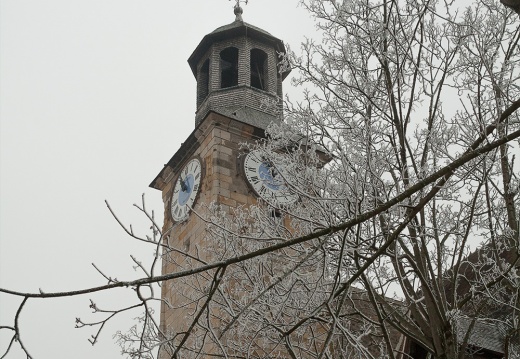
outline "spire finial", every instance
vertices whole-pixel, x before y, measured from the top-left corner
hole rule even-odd
[[[243,21],[242,14],[243,14],[243,10],[240,4],[243,1],[247,6],[248,0],[236,0],[236,3],[234,7],[234,13],[236,17],[235,21]]]

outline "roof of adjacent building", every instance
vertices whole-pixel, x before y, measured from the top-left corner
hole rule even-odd
[[[463,340],[469,329],[470,333],[468,340],[468,344],[474,347],[500,354],[504,354],[504,346],[508,332],[505,323],[487,319],[463,317],[459,317],[457,320],[457,329],[460,340]],[[511,342],[512,350],[518,350],[519,343],[516,339]]]

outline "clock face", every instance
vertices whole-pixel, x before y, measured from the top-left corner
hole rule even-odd
[[[181,221],[187,218],[192,207],[199,190],[202,170],[201,164],[198,159],[192,159],[181,171],[175,185],[173,192],[171,203],[171,212],[172,218],[176,221]]]
[[[297,194],[292,193],[285,183],[284,177],[280,172],[281,169],[278,167],[258,149],[247,154],[244,163],[244,169],[246,178],[257,194],[269,203],[276,205],[286,205],[295,202],[298,198]]]

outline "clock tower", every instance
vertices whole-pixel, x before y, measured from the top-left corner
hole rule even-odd
[[[232,219],[234,208],[255,204],[258,197],[274,198],[283,204],[296,200],[283,192],[283,185],[276,183],[264,159],[253,151],[246,155],[239,145],[243,143],[250,143],[265,137],[265,129],[272,122],[280,122],[282,115],[282,82],[290,71],[279,66],[279,55],[286,52],[283,42],[265,31],[242,21],[242,8],[235,6],[236,21],[218,28],[204,37],[187,60],[197,82],[196,102],[197,106],[193,131],[149,186],[161,191],[165,210],[163,229],[163,274],[185,271],[211,261],[209,255],[203,254],[207,236],[207,225],[205,221],[208,206],[215,204]],[[163,282],[160,321],[161,333],[167,344],[161,348],[161,358],[173,358],[175,349],[183,340],[195,340],[196,334],[189,338],[185,334],[193,330],[191,326],[203,302],[195,302],[190,294],[190,287],[182,279]],[[205,353],[216,351],[210,344],[201,344]]]

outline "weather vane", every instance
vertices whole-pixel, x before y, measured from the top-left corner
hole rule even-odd
[[[245,3],[247,6],[247,4],[249,0],[235,0],[236,2],[236,3],[234,7],[234,12],[236,16],[236,21],[243,21],[242,16],[243,10],[240,5],[241,2]],[[231,0],[230,0],[228,1],[233,1]]]
[[[236,2],[235,8],[240,7],[240,3],[242,2],[246,4],[247,6],[248,0],[235,0]],[[228,0],[231,1],[233,0]]]

